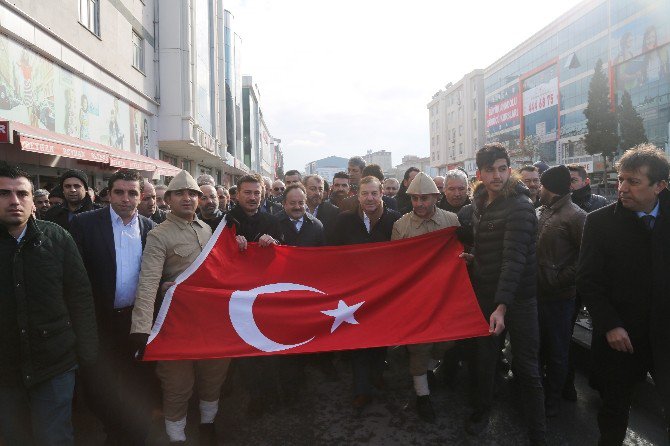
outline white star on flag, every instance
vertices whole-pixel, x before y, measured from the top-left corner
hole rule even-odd
[[[365,301],[349,306],[342,300],[339,300],[338,307],[332,310],[325,310],[321,311],[322,313],[335,318],[335,319],[331,328],[331,334],[344,322],[352,324],[359,324],[354,317],[355,311],[359,309]]]

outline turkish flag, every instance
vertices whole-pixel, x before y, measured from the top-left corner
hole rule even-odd
[[[200,256],[177,280],[177,284],[167,292],[144,354],[144,360],[198,359],[316,352],[444,341],[489,335],[488,326],[477,303],[464,262],[458,255],[463,251],[452,227],[421,236],[396,241],[332,247],[304,248],[284,246],[261,247],[251,242],[245,252],[240,252],[234,238],[234,230],[227,228],[224,223],[219,226]]]

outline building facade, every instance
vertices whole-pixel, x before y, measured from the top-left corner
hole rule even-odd
[[[243,130],[243,159],[245,164],[253,171],[265,176],[274,177],[273,164],[273,139],[269,131],[263,115],[260,103],[260,91],[258,87],[254,82],[252,76],[243,76],[242,100]]]
[[[376,164],[380,166],[383,172],[387,173],[391,171],[393,167],[392,160],[392,155],[390,151],[384,150],[380,150],[376,151],[368,150],[366,154],[362,157],[367,164]]]
[[[395,167],[391,172],[389,176],[391,178],[395,178],[402,181],[405,171],[411,167],[416,167],[421,171],[431,176],[437,176],[440,171],[436,168],[431,166],[431,157],[421,157],[414,155],[407,155],[402,158],[402,162]]]
[[[158,160],[158,110],[160,93],[157,87],[158,69],[156,53],[158,32],[155,23],[159,3],[154,0],[140,2],[125,0],[105,4],[101,11],[100,2],[82,1],[63,2],[55,9],[35,0],[0,1],[0,126],[0,159],[19,165],[34,176],[37,187],[52,187],[65,169],[76,168],[87,172],[91,187],[102,188],[110,175],[120,167],[136,168],[151,180],[174,175],[178,169]]]
[[[590,172],[603,170],[602,158],[589,156],[584,149],[583,138],[586,132],[586,119],[583,112],[587,105],[589,86],[597,61],[601,60],[608,75],[613,109],[619,105],[624,91],[631,93],[633,104],[644,120],[644,126],[650,142],[668,151],[668,136],[670,120],[670,4],[667,0],[589,0],[581,3],[485,69],[486,131],[488,141],[500,141],[507,145],[517,164],[543,159],[550,164],[580,162]]]
[[[328,157],[308,163],[305,167],[305,174],[317,174],[324,178],[327,181],[332,184],[333,176],[338,172],[342,171],[347,172],[348,164],[348,158],[334,156]]]
[[[455,84],[448,84],[445,89],[436,93],[428,105],[429,113],[430,143],[430,159],[431,165],[440,175],[444,175],[448,170],[458,167],[465,168],[470,175],[474,174],[474,154],[476,150],[485,140],[485,136],[483,123],[485,114],[484,103],[483,70],[475,70],[465,76]]]

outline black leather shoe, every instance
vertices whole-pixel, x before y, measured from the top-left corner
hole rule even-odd
[[[421,419],[426,422],[431,423],[435,422],[436,416],[429,395],[423,396],[417,396],[416,406],[418,414]]]

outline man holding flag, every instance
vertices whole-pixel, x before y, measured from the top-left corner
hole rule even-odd
[[[141,355],[147,343],[151,329],[156,296],[160,286],[162,293],[172,286],[179,275],[194,262],[212,235],[211,228],[196,216],[196,210],[202,191],[188,171],[182,170],[170,183],[165,194],[165,199],[171,210],[166,220],[148,234],[142,261],[138,289],[132,316],[131,340]],[[196,378],[200,401],[201,422],[200,427],[200,444],[215,444],[214,418],[218,410],[219,395],[229,364],[229,359],[209,359],[205,360],[180,360],[158,361],[156,371],[162,385],[163,395],[163,409],[166,431],[171,442],[182,442],[186,441],[185,430],[188,402],[192,394]]]
[[[419,172],[412,181],[406,192],[410,195],[413,211],[406,214],[394,223],[391,240],[396,240],[418,236],[437,230],[460,225],[456,214],[437,208],[436,204],[440,198],[441,194],[433,180],[423,172]],[[432,374],[444,352],[453,346],[453,342],[444,342],[442,343],[416,344],[408,345],[410,363],[409,366],[417,396],[417,410],[421,419],[428,422],[435,422],[435,414],[430,399],[428,374]]]

